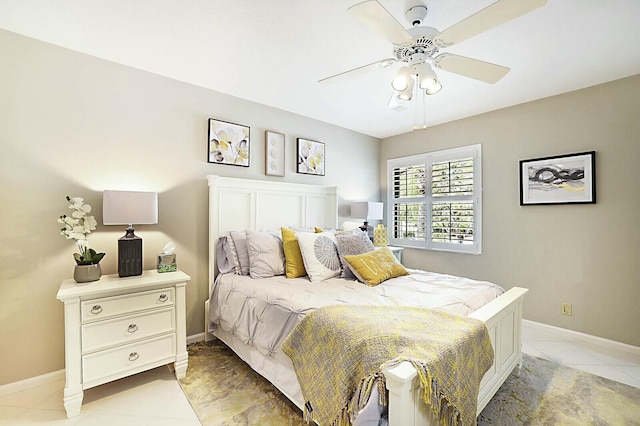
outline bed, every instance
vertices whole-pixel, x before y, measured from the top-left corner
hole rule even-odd
[[[322,281],[322,286],[315,285],[306,278],[286,278],[282,275],[257,279],[228,272],[230,266],[218,264],[224,260],[220,237],[237,230],[278,230],[283,226],[302,229],[317,227],[331,229],[338,228],[338,188],[321,186],[211,176],[207,176],[209,187],[209,267],[210,297],[205,303],[205,328],[207,341],[217,336],[256,371],[270,381],[288,398],[302,409],[304,402],[292,363],[279,347],[289,330],[307,314],[318,307],[344,303],[375,304],[378,296],[384,293],[384,300],[391,305],[408,304],[438,308],[447,307],[449,311],[481,320],[486,324],[495,355],[494,361],[480,384],[476,414],[480,413],[507,377],[522,361],[520,332],[521,326],[522,301],[527,289],[515,287],[505,292],[494,284],[426,272],[395,278],[374,287],[368,287],[354,280],[331,278]],[[391,425],[421,425],[438,424],[431,410],[419,401],[420,386],[415,368],[406,362],[383,371],[388,392],[388,420]],[[225,319],[222,309],[237,313],[239,306],[248,303],[262,303],[266,306],[277,306],[272,315],[287,325],[280,334],[242,332],[237,325],[244,320],[239,318]],[[383,408],[378,406],[375,389],[366,408],[355,420],[355,425],[376,424]],[[239,297],[222,307],[214,305],[221,299],[230,300],[230,294]],[[292,296],[287,299],[268,293],[279,290]],[[402,291],[390,297],[390,286]],[[250,302],[241,301],[241,295],[250,295]],[[449,292],[442,293],[443,287],[450,287]]]

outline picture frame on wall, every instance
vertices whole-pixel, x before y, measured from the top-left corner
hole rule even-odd
[[[231,165],[245,167],[249,167],[250,163],[250,127],[211,118],[209,120],[208,143],[208,162],[213,163]]]
[[[311,140],[303,138],[297,138],[297,173],[304,174],[308,174],[321,176],[325,176],[325,144],[321,142]]]
[[[265,174],[271,176],[285,176],[285,135],[282,133],[267,130],[265,133]]]
[[[595,178],[596,174],[595,151],[585,152],[524,160],[520,160],[520,205],[571,204],[585,204],[596,203],[596,191]]]

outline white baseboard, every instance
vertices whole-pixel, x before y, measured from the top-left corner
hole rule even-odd
[[[547,331],[564,336],[569,340],[580,340],[612,349],[640,356],[640,347],[635,346],[583,333],[558,327],[523,319],[523,325],[529,327],[542,331]]]
[[[186,342],[189,344],[200,342],[205,340],[205,333],[203,332],[204,333],[200,333],[193,335],[187,336]]]
[[[65,369],[52,372],[11,383],[0,386],[0,397],[28,389],[45,384],[65,379]]]
[[[0,397],[25,390],[48,383],[52,383],[56,381],[65,379],[65,370],[62,369],[57,371],[52,372],[11,383],[0,386]],[[199,342],[204,340],[204,333],[198,333],[198,334],[187,336],[187,344]]]

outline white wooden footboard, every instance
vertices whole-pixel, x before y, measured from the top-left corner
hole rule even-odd
[[[493,301],[468,316],[484,321],[487,326],[495,355],[494,363],[481,381],[478,399],[477,415],[482,411],[512,371],[522,363],[521,340],[522,300],[528,289],[514,287]],[[427,406],[420,401],[420,386],[416,371],[410,363],[406,362],[385,371],[386,385],[389,392],[389,426],[430,425],[435,425],[439,424]]]

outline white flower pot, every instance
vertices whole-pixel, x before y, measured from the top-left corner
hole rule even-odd
[[[74,280],[79,283],[91,282],[99,280],[101,276],[101,269],[100,264],[93,264],[89,265],[76,265],[74,271]]]

